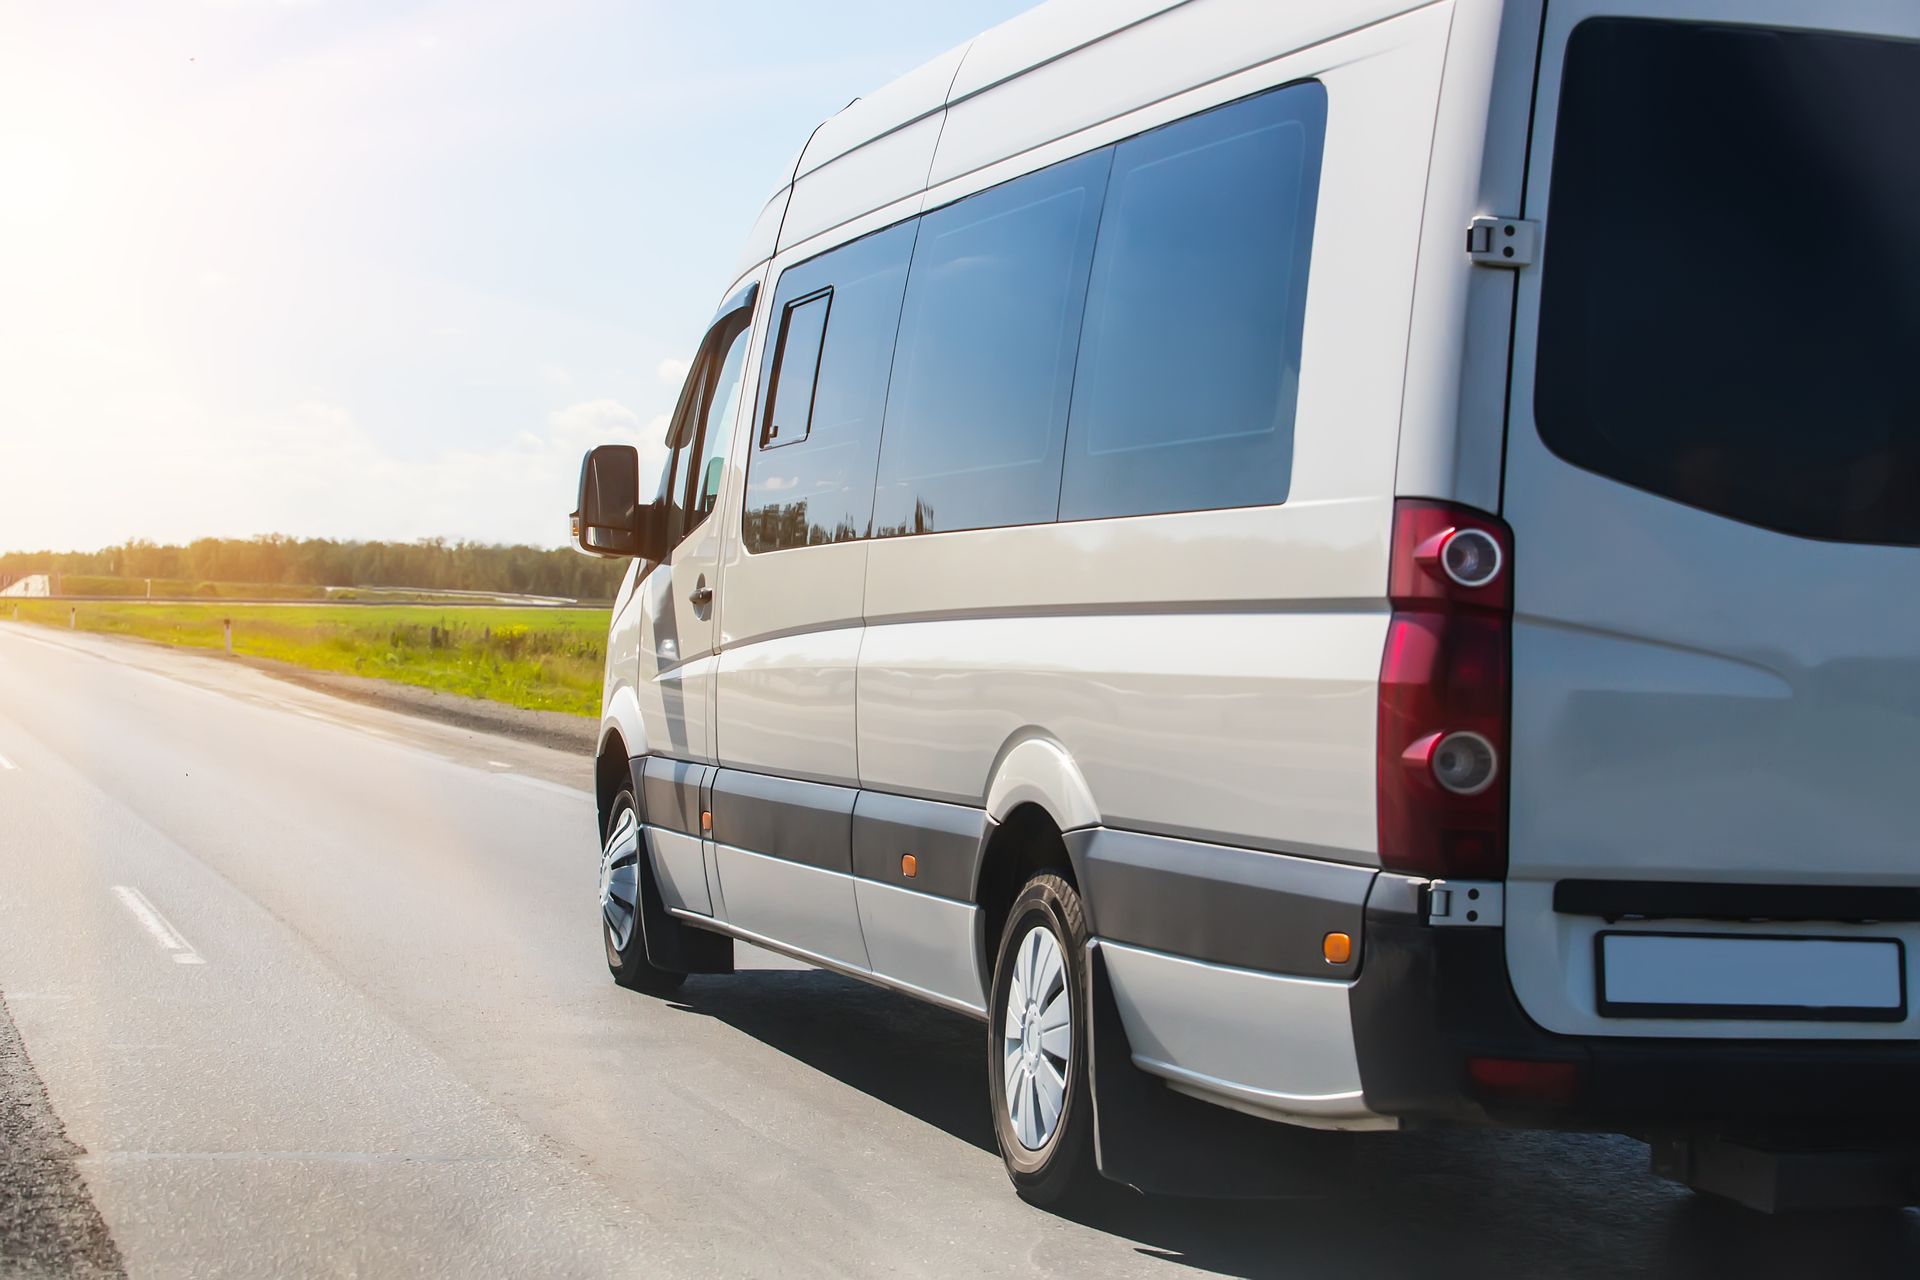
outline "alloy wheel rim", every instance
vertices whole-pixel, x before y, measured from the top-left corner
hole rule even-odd
[[[1044,1148],[1057,1130],[1062,1116],[1073,1048],[1072,1003],[1064,954],[1053,931],[1038,923],[1021,938],[1015,951],[1002,1037],[1006,1106],[1014,1135],[1023,1147],[1031,1152]]]
[[[623,811],[603,850],[600,873],[600,899],[604,923],[610,942],[616,951],[625,951],[632,937],[639,894],[639,849],[638,826],[631,809]]]

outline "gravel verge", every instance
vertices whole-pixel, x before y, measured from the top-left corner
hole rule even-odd
[[[83,1151],[67,1139],[3,1001],[0,1001],[0,1275],[32,1277],[49,1276],[116,1277],[125,1275],[120,1256],[74,1162]]]
[[[598,719],[560,712],[533,710],[381,679],[341,673],[314,671],[271,660],[241,656],[235,659],[285,681],[337,697],[439,721],[466,729],[498,734],[571,753],[593,754],[598,744]]]

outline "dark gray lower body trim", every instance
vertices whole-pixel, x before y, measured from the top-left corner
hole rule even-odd
[[[1299,856],[1105,828],[1072,831],[1065,836],[1093,935],[1199,961],[1291,975],[1345,979],[1359,971],[1366,898],[1379,873],[1376,869]],[[961,903],[974,904],[990,820],[979,808],[650,756],[642,768],[645,822],[748,851]],[[1329,932],[1346,932],[1352,940],[1350,959],[1335,966],[1324,959],[1323,940]],[[916,875],[903,875],[902,854],[915,855]],[[702,810],[712,812],[712,832],[701,832]]]
[[[718,770],[712,782],[713,840],[721,843],[776,858],[851,875],[852,817],[858,789],[789,779],[725,768]]]
[[[656,756],[646,757],[641,774],[641,819],[648,824],[696,836],[701,835],[702,786],[712,767]]]
[[[1361,950],[1365,901],[1377,870],[1292,856],[1100,828],[1067,833],[1066,840],[1080,878],[1090,932],[1100,937],[1213,963],[1300,976],[1347,978],[1357,971]],[[1326,933],[1346,932],[1352,940],[1351,956],[1343,965],[1328,964],[1322,950]]]
[[[859,792],[852,816],[852,862],[854,874],[869,880],[959,902],[973,903],[988,822],[984,809],[863,790]],[[907,853],[916,858],[916,874],[910,878],[902,872],[902,858]]]

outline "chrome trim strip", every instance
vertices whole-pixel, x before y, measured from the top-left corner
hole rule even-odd
[[[767,937],[725,922],[675,907],[668,910],[670,914],[697,927],[726,934],[736,939],[846,977],[852,978],[917,998],[929,1003],[985,1021],[988,1016],[985,1009],[867,970],[863,970]]]

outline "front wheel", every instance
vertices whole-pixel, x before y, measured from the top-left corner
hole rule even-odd
[[[1087,967],[1087,938],[1081,901],[1073,887],[1056,874],[1041,874],[1031,879],[1011,909],[999,944],[989,1016],[990,1087],[997,1140],[1012,1183],[1024,1200],[1047,1209],[1084,1196],[1095,1180],[1088,1060],[1091,1045],[1089,1011],[1091,987]]]
[[[609,970],[618,985],[653,995],[670,995],[681,987],[687,975],[653,966],[647,958],[644,933],[640,920],[645,870],[642,861],[647,855],[631,791],[622,791],[610,806],[601,860],[600,893],[603,938]]]

